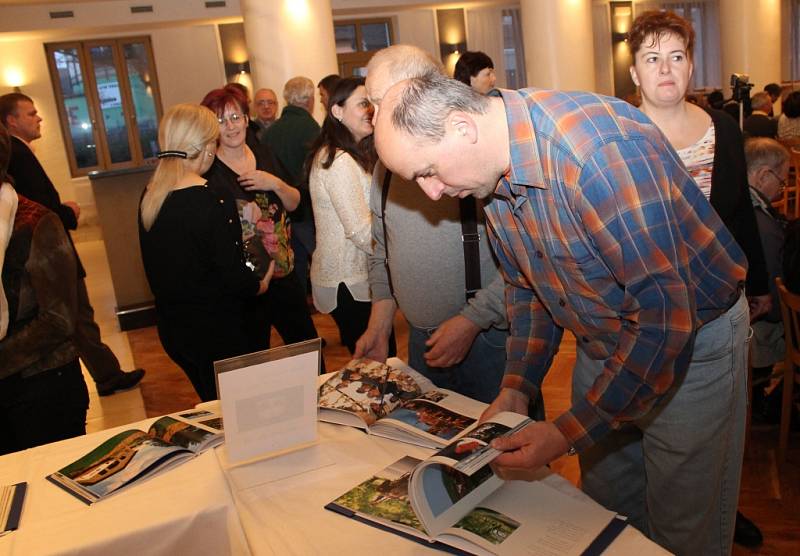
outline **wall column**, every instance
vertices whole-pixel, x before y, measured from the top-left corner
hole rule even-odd
[[[592,0],[520,0],[521,7],[527,78],[528,86],[566,90],[580,90],[595,91],[594,46],[592,24]]]
[[[280,100],[285,82],[294,76],[306,76],[316,83],[327,74],[338,73],[331,4],[329,0],[242,0],[241,5],[250,64],[255,88],[267,87],[274,89]],[[315,106],[315,115],[323,116],[324,110],[319,106],[318,97]]]
[[[720,43],[723,89],[726,96],[730,96],[730,77],[732,73],[744,73],[750,75],[750,82],[754,84],[751,94],[762,90],[765,84],[781,81],[781,0],[725,0],[719,3],[720,23]]]

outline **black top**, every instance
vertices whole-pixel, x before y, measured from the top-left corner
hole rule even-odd
[[[245,265],[239,237],[234,235],[222,209],[223,203],[204,186],[193,186],[174,191],[166,198],[157,217],[150,230],[146,231],[139,220],[140,243],[145,272],[155,299],[160,325],[180,327],[184,323],[191,323],[196,330],[198,323],[207,323],[209,335],[213,337],[211,330],[220,330],[229,327],[241,328],[242,302],[258,293],[259,281]]]
[[[277,194],[271,191],[245,191],[238,182],[239,175],[216,156],[211,166],[203,177],[208,180],[208,190],[221,201],[228,197],[235,202],[221,203],[224,208],[227,222],[236,221],[242,241],[255,237],[260,240],[268,254],[275,261],[274,278],[281,278],[292,272],[294,256],[291,246],[291,226],[286,210]],[[256,158],[256,169],[268,172],[285,180],[268,148],[249,145]]]
[[[28,146],[21,139],[11,135],[11,155],[7,174],[12,177],[15,191],[33,201],[42,205],[54,212],[58,216],[66,230],[73,230],[77,228],[77,219],[74,212],[70,207],[63,204],[55,187],[37,158]],[[86,274],[73,244],[73,249],[78,265],[78,278],[84,278]],[[68,240],[72,243],[71,236],[67,232]]]
[[[748,261],[746,292],[748,296],[765,295],[769,293],[768,276],[765,259],[747,182],[746,164],[742,136],[737,124],[723,112],[716,110],[709,110],[715,129],[715,146],[710,195],[710,202],[743,251]]]
[[[744,128],[744,133],[746,137],[766,137],[775,139],[777,134],[777,120],[774,119],[762,114],[752,114],[744,120],[743,124]]]

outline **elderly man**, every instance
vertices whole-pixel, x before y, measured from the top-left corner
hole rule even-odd
[[[31,143],[41,137],[40,125],[42,120],[31,98],[21,93],[11,93],[0,97],[0,122],[5,125],[11,137],[11,157],[7,173],[14,179],[14,187],[18,193],[48,208],[59,216],[71,245],[69,230],[77,228],[79,209],[76,203],[69,201],[62,203],[57,190],[30,147]],[[140,382],[145,373],[141,368],[126,372],[122,371],[118,359],[106,344],[102,342],[100,330],[94,319],[94,311],[89,299],[85,281],[86,274],[73,245],[77,266],[77,299],[78,315],[73,338],[80,357],[96,384],[99,396],[107,396],[119,391],[130,389]]]
[[[262,88],[256,91],[254,100],[256,116],[253,120],[259,128],[257,135],[258,141],[263,141],[266,130],[276,121],[278,102],[275,92],[271,89],[266,88]]]
[[[743,127],[744,132],[747,137],[763,137],[775,139],[777,132],[777,121],[769,115],[772,109],[772,101],[768,93],[763,91],[757,93],[752,96],[751,101],[752,113],[744,120]]]
[[[442,388],[447,388],[488,403],[497,396],[505,364],[505,343],[508,337],[508,328],[503,297],[504,285],[488,242],[482,202],[478,208],[473,200],[448,199],[436,204],[413,184],[379,166],[374,174],[371,202],[373,217],[373,252],[369,260],[369,278],[373,304],[368,329],[357,344],[355,357],[365,356],[380,361],[386,360],[393,319],[398,303],[409,323],[409,364]],[[442,66],[425,52],[415,47],[399,45],[378,52],[368,63],[366,85],[368,94],[376,109],[380,110],[380,99],[389,87],[401,80],[431,72],[442,72]],[[474,223],[474,232],[463,233],[464,221]],[[475,284],[467,284],[467,276],[476,278]]]
[[[309,190],[305,174],[304,164],[312,143],[319,136],[320,128],[312,116],[314,107],[315,85],[309,78],[299,76],[288,80],[284,86],[283,95],[286,104],[279,119],[265,132],[264,139],[278,161],[288,173],[291,185],[299,189],[301,196],[300,204],[292,214],[292,245],[295,255],[295,268],[305,290],[307,290],[309,273],[309,262],[315,248],[315,230]]]
[[[376,124],[376,147],[386,167],[415,182],[434,200],[444,195],[493,199],[486,207],[487,222],[507,285],[506,300],[511,330],[503,389],[484,417],[504,409],[525,413],[529,397],[538,392],[566,328],[577,338],[572,407],[552,422],[536,423],[494,445],[505,452],[493,462],[501,478],[528,478],[537,468],[567,453],[580,453],[583,488],[600,503],[631,518],[632,523],[674,553],[729,553],[742,461],[746,398],[747,303],[742,291],[746,270],[745,257],[658,128],[637,110],[622,101],[589,94],[538,90],[502,91],[502,97],[487,98],[456,81],[434,74],[398,83],[384,95]]]

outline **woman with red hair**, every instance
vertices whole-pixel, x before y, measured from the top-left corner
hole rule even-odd
[[[224,205],[231,226],[241,223],[242,241],[248,247],[247,251],[265,251],[276,264],[268,292],[254,301],[246,310],[248,343],[252,352],[267,349],[270,344],[270,330],[273,325],[287,344],[317,337],[317,332],[311,319],[302,285],[294,270],[294,255],[290,244],[291,228],[287,211],[295,210],[300,200],[300,192],[286,182],[286,176],[266,146],[254,141],[247,141],[247,99],[238,89],[228,87],[210,91],[201,103],[216,114],[220,133],[214,161],[204,176],[208,181],[208,188],[219,195],[219,202]]]

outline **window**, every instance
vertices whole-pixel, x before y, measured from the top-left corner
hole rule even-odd
[[[91,171],[133,167],[156,155],[158,122],[161,115],[161,106],[150,41],[145,37],[48,44],[46,50],[72,176],[85,175]]]
[[[391,19],[371,19],[361,20],[335,21],[334,26],[336,49],[340,75],[345,76],[356,75],[365,77],[365,67],[374,52],[393,44]]]
[[[506,82],[506,87],[510,89],[516,89],[525,88],[527,85],[522,30],[521,16],[519,8],[502,9],[503,37],[503,57]]]

